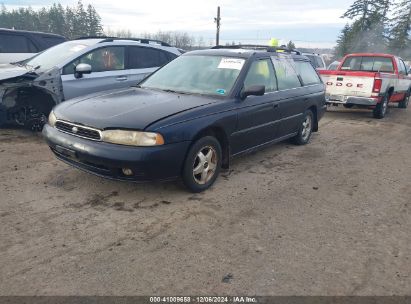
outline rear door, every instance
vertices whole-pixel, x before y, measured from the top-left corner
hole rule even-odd
[[[278,54],[280,55],[271,57],[274,65],[278,84],[278,90],[279,108],[281,120],[278,131],[278,137],[280,138],[285,137],[297,131],[299,127],[305,107],[307,97],[304,96],[305,88],[304,89],[298,76],[294,62],[292,58],[284,55]],[[311,66],[311,65],[308,61],[307,63]]]
[[[65,100],[95,92],[119,88],[124,88],[129,86],[128,77],[128,72],[125,68],[125,46],[110,46],[96,49],[81,56],[63,68],[62,79],[63,89]],[[75,78],[74,74],[75,68],[79,63],[85,63],[91,65],[92,69],[92,74],[84,74],[82,78]]]
[[[266,89],[264,96],[249,96],[244,100],[239,102],[238,113],[238,123],[236,132],[232,134],[231,138],[232,154],[237,154],[252,148],[274,140],[277,136],[278,125],[280,120],[280,114],[278,108],[278,104],[279,98],[277,92],[277,83],[272,63],[269,58],[254,61],[251,65],[244,81],[244,88],[256,85],[264,85]]]

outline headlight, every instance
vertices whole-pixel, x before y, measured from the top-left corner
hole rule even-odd
[[[163,145],[164,141],[163,136],[157,133],[147,132],[132,131],[118,130],[107,130],[102,132],[102,140],[106,142],[117,144],[125,145],[142,146],[150,146]]]
[[[53,111],[51,111],[48,118],[48,122],[51,127],[54,127],[57,119]]]

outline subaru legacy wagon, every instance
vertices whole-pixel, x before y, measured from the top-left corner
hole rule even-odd
[[[181,178],[190,191],[199,192],[208,188],[216,181],[221,168],[228,168],[232,157],[247,153],[286,139],[292,139],[298,146],[308,143],[313,132],[318,131],[318,123],[326,109],[324,85],[307,57],[271,48],[248,48],[239,46],[235,48],[220,48],[189,52],[179,57],[154,73],[135,87],[96,94],[70,100],[56,106],[50,114],[48,123],[43,130],[44,137],[57,158],[79,169],[110,179],[134,181],[168,180]]]

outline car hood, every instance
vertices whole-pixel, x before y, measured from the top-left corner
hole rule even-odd
[[[4,81],[5,80],[16,78],[22,76],[27,76],[30,78],[34,78],[38,76],[38,75],[31,70],[27,69],[26,67],[13,65],[9,64],[0,64],[0,82]]]
[[[62,103],[54,109],[57,118],[84,125],[101,129],[115,128],[143,130],[153,123],[162,119],[194,108],[203,106],[217,101],[217,99],[195,95],[187,95],[154,90],[135,88],[127,88],[129,89],[113,90],[98,94],[94,94],[70,100]]]

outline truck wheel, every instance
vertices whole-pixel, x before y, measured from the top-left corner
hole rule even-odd
[[[403,100],[398,103],[398,107],[404,109],[408,107],[408,104],[411,97],[411,89],[409,89],[405,96],[404,100]]]
[[[373,111],[373,114],[374,118],[381,119],[385,117],[387,110],[388,106],[389,96],[390,95],[386,94],[383,97],[383,98],[380,103],[378,103]]]
[[[207,136],[200,139],[193,144],[189,151],[185,161],[182,176],[185,186],[191,191],[196,193],[201,192],[209,188],[214,183],[218,176],[221,168],[222,152],[221,146],[216,138],[211,136]]]
[[[313,127],[314,123],[314,116],[311,110],[306,110],[304,114],[304,117],[299,129],[298,134],[293,138],[293,142],[298,145],[304,145],[308,143],[312,134]]]

